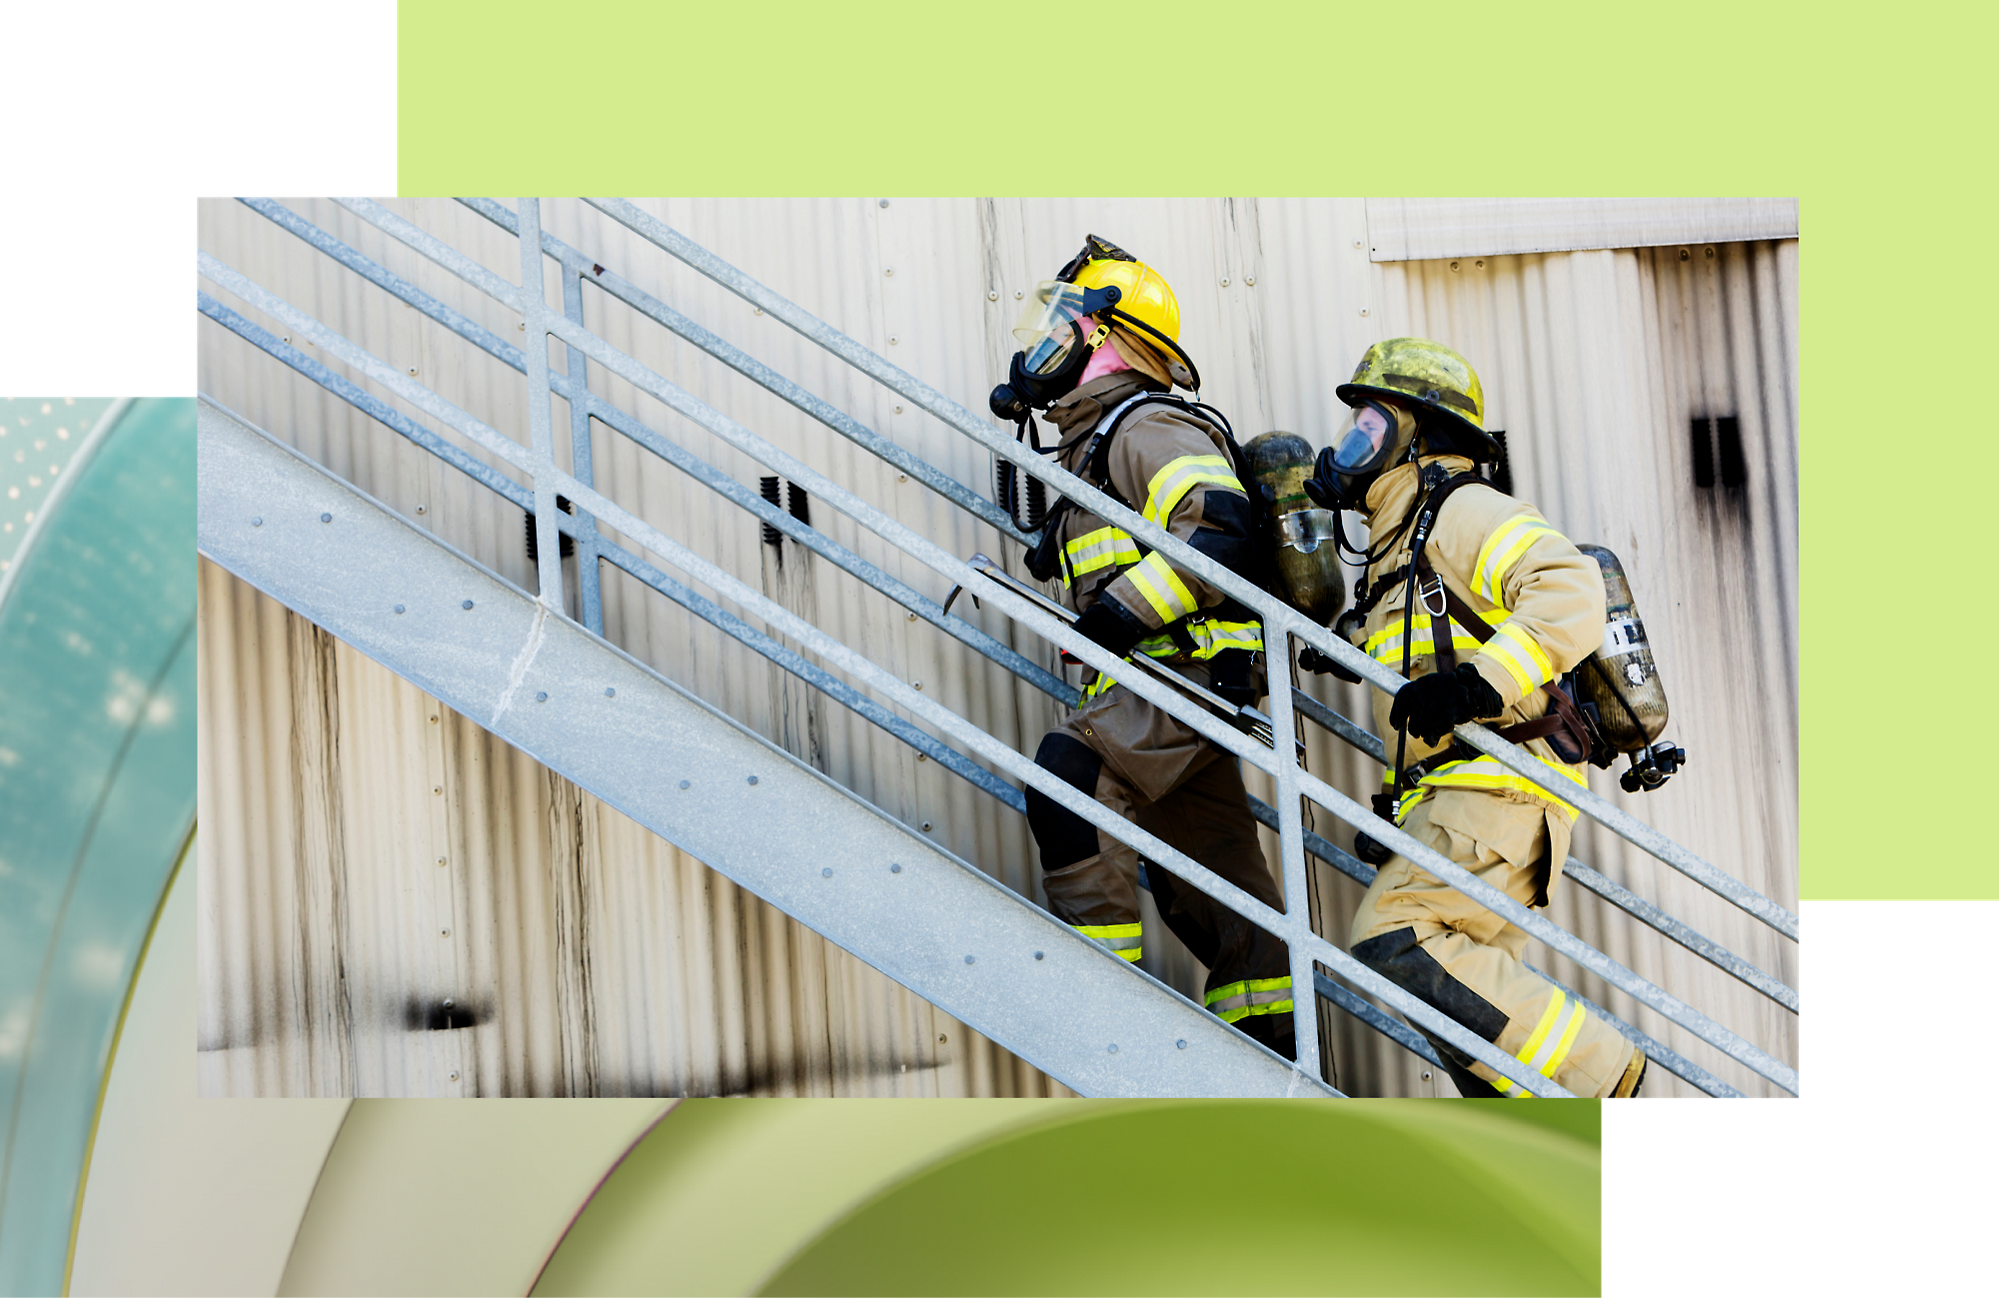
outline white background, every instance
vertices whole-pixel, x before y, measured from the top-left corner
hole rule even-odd
[[[5,160],[0,160],[0,235],[16,253],[0,286],[0,395],[188,395],[194,371],[194,195],[395,192],[395,4],[376,0],[315,9],[271,3],[15,5],[4,19]],[[1609,1104],[1604,1106],[1606,1294],[1924,1292],[1955,1283],[1990,1291],[1986,1268],[1973,1269],[1994,1205],[1990,1093],[1999,1064],[1990,1026],[1986,939],[1999,919],[1999,903],[1813,903],[1803,906],[1804,1097],[1800,1102]]]

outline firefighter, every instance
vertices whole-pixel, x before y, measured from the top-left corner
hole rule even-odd
[[[1160,272],[1093,235],[1056,280],[1040,285],[1015,331],[1023,346],[992,402],[996,413],[1028,423],[1035,408],[1059,431],[1058,462],[1234,572],[1252,573],[1257,562],[1249,500],[1234,465],[1225,420],[1169,395],[1174,384],[1197,389],[1199,375],[1178,343],[1180,309]],[[1078,707],[1040,742],[1036,763],[1278,910],[1284,903],[1266,863],[1234,756],[1107,676],[1090,672]],[[1261,628],[1252,612],[1116,526],[1065,499],[1052,511],[1029,569],[1045,581],[1059,577],[1081,633],[1117,657],[1145,653],[1238,704],[1254,704],[1264,689]],[[1208,1009],[1289,1059],[1293,1054],[1292,988],[1285,945],[1149,861],[1144,873],[1163,921],[1210,972],[1204,995]],[[1030,788],[1025,794],[1051,912],[1125,960],[1138,961],[1144,944],[1138,896],[1141,862],[1135,850]]]
[[[1338,397],[1353,409],[1348,423],[1319,457],[1307,492],[1324,507],[1356,510],[1370,525],[1364,580],[1342,625],[1366,654],[1410,678],[1397,694],[1374,693],[1376,732],[1389,736],[1395,759],[1375,808],[1421,842],[1520,903],[1541,908],[1561,874],[1577,812],[1572,806],[1451,736],[1454,725],[1477,719],[1522,745],[1557,777],[1583,787],[1588,744],[1572,702],[1545,688],[1598,647],[1605,621],[1605,591],[1599,568],[1530,506],[1486,485],[1474,467],[1497,456],[1499,445],[1485,430],[1482,386],[1465,358],[1436,342],[1400,337],[1371,346]],[[1403,857],[1363,838],[1356,851],[1382,865],[1352,922],[1348,949],[1356,958],[1578,1096],[1635,1095],[1647,1059],[1620,1032],[1520,962],[1527,935]],[[1518,1085],[1433,1038],[1462,1095],[1525,1097]]]

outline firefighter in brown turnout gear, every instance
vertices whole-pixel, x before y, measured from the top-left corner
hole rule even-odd
[[[1599,569],[1532,507],[1485,484],[1474,465],[1497,456],[1498,445],[1485,430],[1482,387],[1465,358],[1435,342],[1404,338],[1375,344],[1337,395],[1354,409],[1350,422],[1319,457],[1308,491],[1323,507],[1355,509],[1370,523],[1365,580],[1338,627],[1368,655],[1411,680],[1395,696],[1375,692],[1375,721],[1397,762],[1375,807],[1419,841],[1526,906],[1543,906],[1561,874],[1577,810],[1452,736],[1454,725],[1478,719],[1522,746],[1559,778],[1583,788],[1588,744],[1572,700],[1547,688],[1599,646],[1605,621],[1605,590]],[[1401,856],[1365,839],[1355,849],[1381,866],[1351,925],[1351,954],[1577,1096],[1635,1095],[1646,1058],[1615,1028],[1520,963],[1527,935]],[[1519,1086],[1433,1038],[1461,1094],[1526,1096]]]
[[[1250,507],[1220,415],[1170,395],[1173,385],[1198,388],[1198,375],[1178,344],[1179,310],[1171,289],[1157,271],[1093,235],[1057,280],[1041,285],[1015,331],[1023,346],[992,402],[995,413],[1028,426],[1037,407],[1058,431],[1057,462],[1235,572],[1253,573],[1258,562]],[[1036,763],[1270,905],[1282,910],[1234,756],[1108,677],[1092,672],[1078,708],[1040,742]],[[1233,702],[1252,705],[1264,692],[1261,628],[1253,613],[1105,519],[1064,499],[1053,511],[1028,567],[1039,580],[1060,579],[1081,633],[1118,657],[1147,654]],[[1209,971],[1204,1003],[1219,1016],[1288,1057],[1293,1055],[1292,991],[1285,945],[1155,864],[1145,863],[1145,876],[1163,920]],[[1055,915],[1126,960],[1138,961],[1143,947],[1137,851],[1029,788],[1027,814],[1040,851],[1046,896]]]

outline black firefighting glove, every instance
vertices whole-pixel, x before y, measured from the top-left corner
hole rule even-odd
[[[1347,683],[1359,683],[1361,678],[1358,674],[1343,666],[1335,659],[1308,645],[1301,651],[1298,662],[1301,669],[1317,674],[1330,674]]]
[[[1097,599],[1078,619],[1074,626],[1078,632],[1119,658],[1125,657],[1139,640],[1152,633],[1137,617],[1112,597],[1105,595]]]
[[[1407,683],[1394,697],[1389,718],[1391,726],[1400,729],[1406,720],[1410,733],[1427,743],[1435,743],[1460,723],[1499,715],[1505,708],[1502,699],[1471,663],[1463,662],[1451,673],[1434,672]]]

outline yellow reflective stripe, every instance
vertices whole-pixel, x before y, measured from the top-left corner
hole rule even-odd
[[[1569,1000],[1561,989],[1556,988],[1534,1031],[1515,1057],[1528,1067],[1550,1078],[1565,1059],[1588,1015],[1579,1002]],[[1509,1094],[1516,1085],[1509,1079],[1500,1076],[1491,1083],[1503,1094]],[[1533,1098],[1532,1094],[1523,1088],[1512,1098]]]
[[[1406,622],[1405,618],[1394,621],[1367,639],[1363,646],[1364,652],[1386,665],[1398,665],[1402,652],[1403,633]],[[1426,614],[1419,614],[1415,640],[1411,648],[1412,656],[1434,654],[1433,618]],[[1452,621],[1451,634],[1453,648],[1472,655],[1483,647],[1475,637]],[[1506,620],[1508,613],[1503,609],[1494,609],[1480,615],[1488,622],[1495,625]]]
[[[1208,991],[1205,997],[1205,1006],[1227,1022],[1233,1022],[1248,1016],[1291,1012],[1294,1008],[1291,978],[1285,976],[1277,978],[1239,981]]]
[[[1578,817],[1577,809],[1521,776],[1514,773],[1492,758],[1482,756],[1476,759],[1446,764],[1422,779],[1421,783],[1428,786],[1497,789],[1514,789],[1555,806],[1572,822]],[[1581,787],[1587,788],[1586,778],[1574,767],[1537,758],[1550,770],[1560,774]]]
[[[1474,566],[1473,590],[1495,604],[1503,604],[1501,592],[1505,575],[1523,552],[1541,535],[1560,535],[1537,514],[1529,512],[1511,520],[1490,535],[1481,550]]]
[[[1117,684],[1115,679],[1103,673],[1099,673],[1084,691],[1081,702],[1087,702]]]
[[[1501,664],[1518,684],[1523,694],[1533,691],[1556,676],[1552,664],[1538,644],[1514,623],[1508,622],[1483,647],[1483,651]]]
[[[1194,486],[1203,483],[1228,487],[1240,491],[1244,490],[1230,460],[1218,455],[1183,456],[1169,462],[1152,477],[1148,487],[1148,498],[1142,515],[1148,520],[1166,526],[1173,511]]]
[[[1063,573],[1064,585],[1070,584],[1070,573],[1078,576],[1110,566],[1137,563],[1141,555],[1130,535],[1117,527],[1105,527],[1085,534],[1070,541],[1064,547],[1069,561],[1068,570]]]
[[[1103,946],[1128,961],[1137,962],[1141,957],[1142,923],[1110,925],[1072,925],[1079,934]]]
[[[1162,624],[1172,623],[1196,611],[1196,601],[1179,576],[1161,554],[1155,552],[1123,574],[1158,615]]]
[[[1426,794],[1426,790],[1420,786],[1404,794],[1398,803],[1396,809],[1396,821],[1398,825],[1405,819],[1408,813]]]
[[[1191,656],[1198,660],[1209,659],[1228,649],[1259,650],[1264,648],[1260,622],[1231,622],[1214,619],[1205,619],[1188,623],[1186,627],[1196,642],[1196,647]]]
[[[1569,1007],[1569,1016],[1564,1026],[1551,1035],[1545,1049],[1546,1060],[1529,1061],[1545,1076],[1552,1078],[1556,1070],[1566,1058],[1587,1017],[1585,1010],[1579,1002],[1571,1001]]]
[[[1172,657],[1180,652],[1180,647],[1170,635],[1157,635],[1140,641],[1136,647],[1138,651],[1149,657],[1158,658]]]

